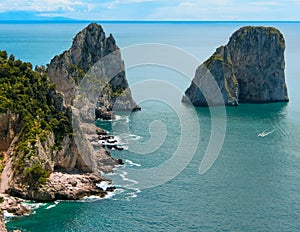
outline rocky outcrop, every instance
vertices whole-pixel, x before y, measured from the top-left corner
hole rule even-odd
[[[284,71],[285,67],[284,53],[285,49],[285,41],[283,36],[278,29],[270,27],[254,27],[248,26],[240,29],[232,35],[227,45],[219,47],[213,55],[209,59],[199,66],[190,87],[186,90],[185,95],[182,100],[184,102],[190,102],[194,105],[199,106],[206,106],[209,100],[209,105],[220,105],[224,103],[227,105],[237,105],[240,103],[266,103],[273,102],[288,101],[287,87],[285,81],[285,75]],[[211,77],[214,78],[221,92],[223,99],[218,98],[215,87],[207,80]]]
[[[21,198],[33,200],[41,202],[48,202],[56,200],[78,200],[89,196],[93,196],[106,197],[107,193],[115,190],[115,187],[111,187],[106,189],[96,186],[104,181],[109,183],[109,181],[95,173],[74,173],[56,172],[52,172],[46,184],[42,186],[37,187],[34,189],[29,188],[29,190],[22,187],[15,186],[9,193]]]
[[[0,194],[0,199],[1,197],[2,201],[0,204],[0,209],[16,216],[30,215],[31,211],[30,207],[24,204],[24,200],[19,198],[16,198],[6,194]]]
[[[65,97],[65,101],[67,105],[71,105],[76,94],[76,89],[86,75],[91,76],[96,76],[97,80],[93,84],[93,88],[98,90],[94,100],[98,100],[96,107],[96,118],[110,119],[113,118],[112,110],[137,110],[141,108],[133,101],[125,74],[124,62],[121,58],[120,50],[111,34],[107,38],[101,26],[93,22],[75,36],[73,43],[70,49],[53,58],[47,68],[47,73],[51,80],[56,84],[57,90],[64,93]]]
[[[84,154],[80,153],[72,137],[66,136],[61,144],[61,148],[58,150],[53,149],[55,142],[55,138],[53,133],[49,133],[45,139],[37,138],[35,145],[36,154],[26,161],[28,166],[34,167],[37,161],[42,169],[51,173],[45,184],[41,184],[32,182],[27,182],[24,173],[19,173],[16,164],[17,157],[16,152],[18,141],[18,136],[15,137],[7,151],[7,159],[2,175],[0,189],[2,193],[7,193],[13,196],[36,201],[73,200],[77,200],[87,196],[95,195],[100,197],[104,197],[108,191],[112,191],[116,188],[110,187],[107,191],[96,186],[103,181],[110,182],[98,174],[100,171],[105,172],[110,172],[120,161],[112,157],[109,152],[102,147],[93,152],[91,157],[84,157],[91,155],[90,153]],[[83,133],[86,137],[88,141],[92,141],[92,137],[97,138],[100,136],[108,135],[106,131],[91,124],[84,124],[82,127]],[[20,215],[25,209],[21,204],[11,204],[5,201],[1,208],[16,215]]]

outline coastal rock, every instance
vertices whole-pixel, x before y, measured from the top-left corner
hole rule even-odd
[[[66,105],[71,105],[76,93],[77,86],[81,84],[82,79],[87,75],[92,76],[97,76],[97,80],[93,84],[92,88],[98,91],[95,97],[99,99],[92,99],[97,102],[95,109],[96,118],[109,119],[113,119],[112,109],[120,111],[124,110],[128,111],[133,110],[139,110],[140,108],[133,99],[126,78],[124,65],[119,48],[114,38],[111,34],[107,37],[102,27],[96,23],[92,23],[85,28],[75,36],[71,48],[60,55],[55,56],[51,61],[46,70],[47,74],[56,85],[58,91],[64,93]]]
[[[24,204],[24,200],[14,197],[10,196],[6,194],[0,194],[0,198],[2,199],[2,203],[0,203],[0,209],[3,211],[5,211],[12,214],[16,216],[20,216],[27,215],[31,213],[31,211],[30,207]]]
[[[81,199],[85,197],[94,196],[104,197],[108,192],[114,191],[115,187],[111,186],[111,188],[104,190],[96,185],[99,184],[103,181],[110,183],[108,180],[95,173],[74,173],[52,172],[46,184],[42,186],[40,186],[33,190],[32,189],[16,188],[12,189],[10,194],[19,197],[26,199],[33,200],[41,202],[48,202],[56,200],[77,200]]]
[[[287,87],[285,81],[285,62],[284,58],[285,42],[283,35],[277,29],[270,27],[254,27],[248,26],[240,29],[232,35],[227,45],[219,47],[214,54],[197,69],[194,80],[186,91],[182,101],[187,103],[190,102],[194,105],[201,106],[214,105],[232,105],[236,106],[240,103],[266,103],[273,102],[288,101]],[[217,98],[217,91],[214,86],[210,84],[208,76],[212,76],[215,80],[221,92],[223,99]]]

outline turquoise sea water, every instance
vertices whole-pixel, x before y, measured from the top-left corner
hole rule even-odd
[[[117,168],[114,175],[109,175],[118,186],[115,195],[107,199],[87,202],[65,202],[41,205],[32,216],[10,219],[7,224],[9,229],[20,229],[24,231],[149,231],[300,231],[300,98],[299,87],[300,87],[298,58],[300,54],[299,40],[300,36],[300,23],[272,23],[258,23],[267,26],[275,26],[281,30],[286,40],[286,73],[290,102],[258,105],[242,105],[232,108],[226,108],[226,132],[224,144],[216,161],[210,170],[204,175],[199,175],[199,166],[209,141],[211,130],[211,120],[209,108],[195,108],[195,116],[191,107],[180,103],[182,93],[166,91],[163,85],[146,89],[133,87],[135,83],[156,79],[173,85],[183,91],[189,84],[189,80],[181,74],[168,68],[148,65],[127,70],[127,78],[132,87],[133,94],[137,99],[146,94],[153,94],[152,98],[142,103],[142,111],[129,115],[120,114],[117,120],[111,123],[99,121],[99,125],[118,135],[120,139],[129,149],[124,151],[112,151],[114,156],[125,160],[125,166]],[[218,46],[227,43],[229,37],[235,30],[244,25],[251,25],[255,23],[224,23],[136,24],[108,23],[103,25],[107,34],[112,32],[120,48],[136,44],[149,43],[158,43],[167,44],[181,48],[192,54],[202,62],[210,56]],[[70,47],[73,36],[87,24],[0,24],[0,49],[15,54],[16,58],[30,61],[35,65],[48,63],[53,56]],[[152,188],[140,188],[136,178],[127,176],[131,169],[141,170],[146,168],[157,167],[172,157],[180,142],[182,128],[178,112],[183,114],[188,125],[196,120],[200,127],[199,141],[196,145],[196,153],[183,171],[166,183]],[[159,138],[166,128],[166,136],[161,146],[156,150],[145,155],[137,154],[129,150],[136,142],[144,143],[150,139],[149,127],[153,121],[165,124],[151,133]],[[169,102],[161,102],[159,95],[164,92],[171,95],[172,102],[178,102],[177,108],[171,107]],[[183,160],[194,145],[191,141],[186,141],[182,154]],[[262,138],[256,136],[263,131],[273,132]],[[192,137],[195,128],[189,130]],[[130,132],[123,128],[129,125]],[[139,178],[139,182],[148,181]]]

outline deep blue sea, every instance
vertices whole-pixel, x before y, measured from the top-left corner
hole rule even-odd
[[[102,127],[115,134],[127,149],[123,151],[112,151],[113,156],[124,159],[125,165],[116,169],[114,173],[108,175],[117,186],[116,192],[105,199],[90,199],[80,202],[57,202],[49,204],[40,204],[33,215],[9,219],[7,225],[10,230],[20,229],[24,232],[55,232],[135,231],[300,231],[300,71],[299,67],[300,47],[300,23],[245,22],[241,23],[211,23],[102,23],[106,34],[112,33],[120,47],[132,55],[134,51],[127,46],[149,43],[154,47],[150,56],[157,54],[158,63],[149,63],[129,68],[126,72],[133,95],[142,107],[142,111],[128,115],[121,112],[113,122],[96,122]],[[189,79],[175,67],[159,65],[164,54],[155,50],[159,44],[163,44],[161,51],[165,48],[171,48],[169,59],[185,66],[191,66],[193,74],[196,67],[193,62],[198,59],[198,65],[207,59],[219,46],[227,43],[229,38],[234,31],[245,25],[275,26],[283,33],[286,40],[286,77],[290,102],[282,103],[253,105],[248,104],[222,109],[194,108],[181,103],[181,96],[190,83]],[[17,58],[31,62],[35,65],[46,65],[54,55],[59,54],[69,48],[76,33],[87,25],[83,23],[69,24],[0,24],[0,50],[6,50]],[[214,151],[218,156],[211,168],[203,175],[199,175],[199,166],[211,141],[214,147],[222,146],[220,152]],[[144,44],[136,53],[137,57],[147,58],[150,53],[144,53]],[[257,137],[262,132],[268,135],[264,137]],[[217,133],[212,136],[212,130]]]

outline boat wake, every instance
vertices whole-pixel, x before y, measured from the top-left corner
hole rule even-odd
[[[258,137],[264,137],[274,132],[276,130],[274,129],[272,130],[268,131],[270,130],[266,130],[258,134]]]

